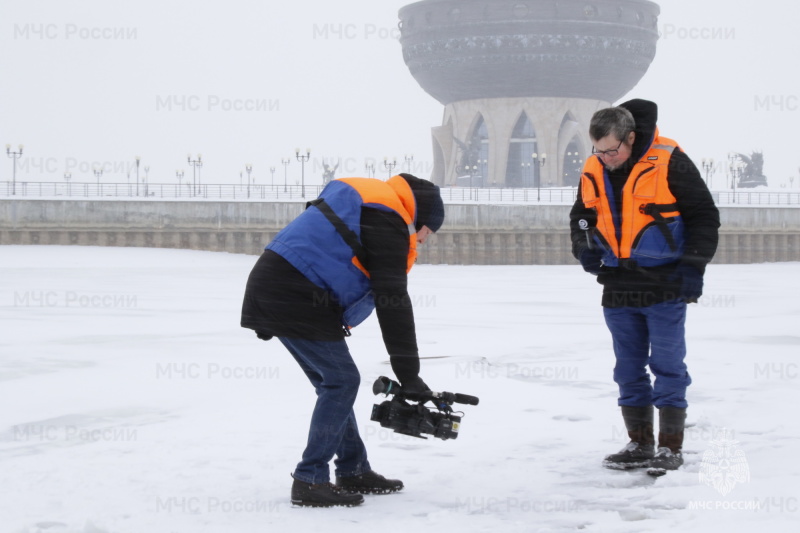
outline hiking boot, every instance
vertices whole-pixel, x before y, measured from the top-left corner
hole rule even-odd
[[[666,447],[660,447],[655,455],[653,459],[651,459],[648,465],[650,469],[672,470],[676,470],[683,465],[683,458],[681,452],[674,452]]]
[[[360,494],[351,494],[328,482],[316,484],[306,483],[302,481],[295,479],[292,486],[291,493],[291,501],[293,505],[315,507],[348,506],[348,507],[360,505],[364,500]]]
[[[341,477],[336,477],[336,485],[345,491],[350,493],[371,494],[386,494],[396,492],[400,490],[404,487],[402,481],[398,480],[387,479],[383,476],[373,471],[369,471],[357,476]]]
[[[647,467],[654,456],[654,449],[652,444],[642,444],[631,441],[620,452],[606,456],[603,462],[603,466],[607,468],[619,470],[624,470]]]

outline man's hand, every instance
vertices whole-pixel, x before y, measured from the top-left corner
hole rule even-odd
[[[401,386],[404,393],[419,394],[425,393],[431,390],[420,377],[417,377],[407,380],[401,382]]]
[[[601,272],[603,251],[596,248],[588,249],[590,248],[585,248],[580,255],[580,262],[584,270],[589,273],[596,275]]]
[[[681,283],[679,298],[688,303],[696,303],[702,294],[703,286],[703,274],[696,268],[687,264],[679,264],[676,270],[676,274]]]

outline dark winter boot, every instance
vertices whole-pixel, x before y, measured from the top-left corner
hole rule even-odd
[[[291,503],[299,506],[318,507],[347,506],[353,506],[360,505],[364,500],[360,494],[351,494],[330,483],[309,484],[295,479],[292,486],[291,493]]]
[[[686,408],[664,407],[659,409],[659,428],[658,449],[654,457],[650,462],[649,466],[651,469],[674,470],[678,469],[683,463],[682,448],[686,415]]]
[[[402,481],[387,479],[383,476],[373,471],[369,471],[357,476],[345,477],[336,477],[336,486],[349,493],[372,494],[387,494],[401,490],[404,486]]]
[[[654,447],[655,441],[653,431],[653,424],[654,410],[652,406],[640,407],[621,406],[622,414],[630,441],[620,452],[605,457],[603,465],[607,468],[623,470],[646,467],[654,455]]]

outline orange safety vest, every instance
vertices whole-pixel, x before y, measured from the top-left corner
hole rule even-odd
[[[308,203],[308,208],[280,232],[266,247],[282,256],[313,283],[331,292],[340,306],[344,309],[343,323],[347,329],[357,325],[371,313],[375,306],[369,279],[369,273],[358,256],[365,253],[361,244],[361,207],[369,207],[398,214],[407,225],[409,236],[409,247],[406,272],[410,271],[417,257],[415,221],[416,213],[416,201],[410,186],[402,176],[394,176],[385,182],[372,178],[343,178],[330,181],[316,200]]]
[[[581,179],[581,191],[584,207],[596,211],[597,221],[594,233],[594,242],[606,251],[603,262],[607,266],[640,266],[644,267],[657,266],[676,261],[683,253],[684,233],[683,222],[674,197],[668,187],[668,166],[673,151],[680,148],[674,140],[659,136],[656,128],[655,138],[649,149],[633,167],[622,191],[621,212],[617,214],[612,208],[609,196],[611,189],[606,170],[599,157],[592,157],[586,162]]]
[[[337,180],[346,183],[358,191],[361,196],[364,207],[374,207],[384,210],[388,209],[395,212],[401,216],[408,227],[409,235],[409,249],[406,273],[410,271],[417,258],[415,219],[416,219],[416,201],[411,188],[406,180],[397,174],[385,182],[371,178],[341,178]],[[369,273],[357,258],[353,256],[353,264],[369,277]],[[389,188],[384,186],[389,184]]]

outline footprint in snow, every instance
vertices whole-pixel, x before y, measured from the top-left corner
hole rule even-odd
[[[577,415],[558,415],[551,417],[555,420],[564,420],[572,422],[588,421],[592,418],[586,415],[579,414]]]

